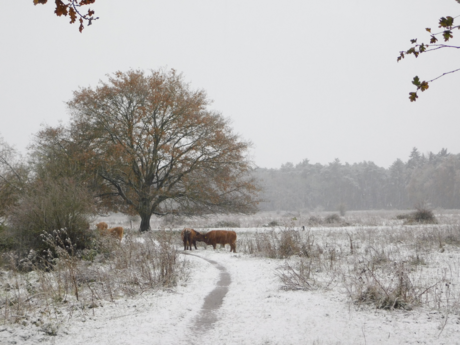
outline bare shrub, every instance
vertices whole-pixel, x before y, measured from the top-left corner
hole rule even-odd
[[[289,257],[300,253],[300,245],[301,241],[298,231],[290,230],[281,230],[278,234],[274,233],[277,237],[277,257],[284,258]]]
[[[332,281],[336,275],[335,270],[332,266],[340,254],[334,249],[330,248],[326,255],[321,245],[315,243],[315,239],[311,231],[298,231],[287,229],[283,230],[257,233],[252,236],[248,235],[240,238],[239,246],[242,252],[258,256],[261,256],[273,259],[285,259],[284,265],[277,269],[277,275],[283,284],[282,288],[288,290],[306,290],[319,287],[318,283],[314,278],[315,272],[321,272],[324,270],[328,270],[332,272],[324,286],[327,287]]]
[[[330,224],[336,224],[341,222],[341,219],[339,215],[337,214],[332,214],[325,217],[325,223]]]
[[[430,224],[435,224],[438,222],[437,221],[432,210],[423,205],[418,205],[420,206],[417,206],[412,218],[417,222],[421,223]]]
[[[277,258],[277,252],[276,239],[274,236],[274,232],[268,233],[256,233],[254,239],[249,239],[248,242],[251,243],[253,251],[252,255],[253,254],[270,258]],[[244,248],[243,249],[244,252]]]
[[[77,250],[81,250],[90,247],[93,236],[89,228],[89,217],[93,209],[93,198],[90,192],[76,181],[70,178],[53,179],[46,178],[30,184],[27,188],[27,192],[23,194],[17,204],[9,209],[7,217],[8,223],[8,234],[12,239],[19,258],[23,258],[31,249],[40,252],[50,249],[47,243],[41,240],[42,231],[49,233],[56,229],[66,229],[66,238],[61,239],[63,244],[68,237]]]
[[[301,231],[286,229],[277,231],[273,230],[268,232],[249,234],[239,237],[239,247],[243,253],[270,258],[275,258],[279,259],[288,258],[292,256],[296,256],[310,258],[317,258],[324,253],[320,245],[315,243],[315,238],[313,234],[310,230],[306,231]]]
[[[287,258],[293,255],[302,255],[302,251],[304,247],[299,231],[285,229],[285,230],[265,232],[263,233],[257,233],[252,236],[249,235],[240,240],[239,246],[242,252],[259,256],[271,258]]]
[[[401,219],[404,220],[404,224],[407,225],[418,223],[429,224],[437,224],[438,222],[433,212],[430,208],[427,203],[420,203],[415,206],[416,211],[408,214],[402,214],[397,216],[397,219]]]
[[[394,263],[393,267],[388,267],[377,269],[372,264],[368,264],[357,273],[359,277],[355,277],[354,291],[349,290],[353,300],[358,303],[364,302],[373,304],[380,309],[403,309],[410,310],[416,305],[420,303],[420,299],[424,292],[420,292],[412,283],[403,262],[398,263]],[[388,275],[392,276],[388,280]]]
[[[314,226],[321,225],[323,222],[321,218],[320,217],[312,216],[310,216],[308,221],[309,225]]]
[[[277,275],[283,283],[283,289],[288,290],[309,290],[313,288],[315,283],[313,276],[312,259],[300,259],[297,263],[295,268],[288,260],[285,261],[283,266],[277,269]]]

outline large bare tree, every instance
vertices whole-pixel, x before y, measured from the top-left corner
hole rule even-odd
[[[131,70],[125,73],[117,72],[109,76],[106,82],[101,81],[96,88],[83,88],[74,92],[74,97],[68,104],[72,116],[67,146],[72,145],[73,158],[102,181],[105,191],[100,194],[104,197],[116,197],[141,217],[141,231],[150,230],[150,215],[184,214],[189,215],[200,215],[219,212],[232,213],[249,213],[256,210],[258,189],[251,175],[251,163],[247,156],[249,144],[233,133],[228,121],[220,114],[208,109],[210,102],[203,90],[193,90],[175,70],[145,72],[137,70]]]

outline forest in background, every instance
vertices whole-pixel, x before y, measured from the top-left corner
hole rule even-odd
[[[261,196],[263,200],[258,208],[263,211],[283,210],[288,211],[308,211],[319,210],[332,211],[343,210],[402,209],[410,209],[419,203],[428,204],[434,208],[456,209],[460,208],[460,154],[450,154],[447,149],[443,149],[438,153],[421,154],[415,147],[406,162],[398,158],[388,169],[378,166],[370,161],[352,164],[342,163],[338,159],[326,165],[318,164],[311,164],[307,158],[297,165],[290,163],[283,164],[279,169],[256,168],[255,173],[263,189]]]

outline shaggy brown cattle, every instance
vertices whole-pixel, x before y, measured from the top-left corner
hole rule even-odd
[[[194,230],[189,228],[185,228],[181,233],[181,237],[184,244],[184,250],[188,249],[192,250],[192,243],[197,251],[196,241],[203,241],[203,237],[202,234]]]
[[[98,229],[100,234],[104,236],[110,235],[111,236],[115,238],[117,238],[121,241],[123,237],[123,235],[124,229],[121,227],[117,227],[109,229],[107,223],[103,222],[96,224],[97,229]]]
[[[214,230],[202,235],[204,242],[208,245],[212,245],[215,251],[217,243],[225,247],[225,244],[230,244],[231,248],[230,252],[236,252],[236,241],[237,237],[235,231],[218,230]]]
[[[122,241],[123,235],[124,230],[123,227],[114,227],[116,228],[107,229],[106,231],[109,235],[119,239],[121,241]]]
[[[108,227],[107,223],[103,222],[99,222],[101,223],[96,224],[96,226],[99,231],[106,230],[108,229]]]

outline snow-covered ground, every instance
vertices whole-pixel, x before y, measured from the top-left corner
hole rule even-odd
[[[283,291],[275,269],[283,263],[279,260],[253,257],[241,253],[231,254],[226,250],[214,251],[210,248],[191,252],[203,258],[187,255],[186,259],[191,261],[193,272],[189,280],[173,290],[144,294],[135,298],[104,303],[102,307],[92,309],[84,314],[74,316],[60,328],[56,336],[45,335],[34,326],[0,326],[0,344],[63,344],[67,345],[88,344],[108,344],[113,345],[136,344],[204,344],[319,344],[460,344],[460,319],[454,314],[450,314],[446,323],[443,315],[436,311],[420,308],[409,311],[394,310],[386,311],[368,307],[358,309],[338,289],[305,291]],[[206,296],[215,288],[221,273],[215,266],[202,258],[212,260],[225,267],[232,279],[222,305],[215,314],[217,321],[201,330],[196,325]]]

